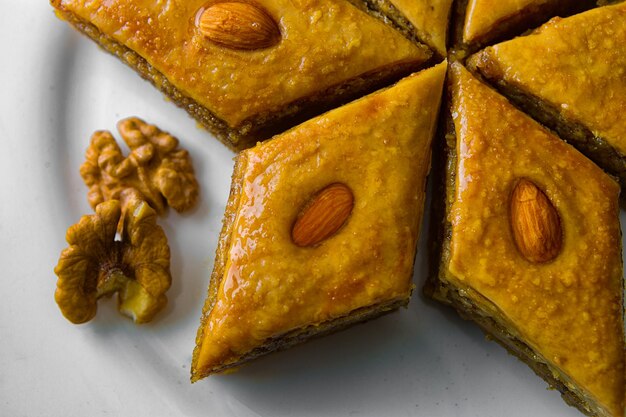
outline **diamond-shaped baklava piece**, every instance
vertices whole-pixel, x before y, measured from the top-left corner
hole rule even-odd
[[[445,214],[441,239],[442,248],[438,274],[430,278],[426,292],[439,300],[452,305],[464,316],[474,320],[487,332],[561,392],[564,399],[588,415],[621,417],[624,409],[624,355],[622,255],[617,183],[579,152],[510,104],[506,99],[474,77],[461,64],[453,64],[450,77],[452,131],[448,133]]]
[[[241,153],[237,158],[232,187],[192,363],[192,381],[231,368],[265,353],[369,319],[408,303],[412,287],[411,278],[425,195],[425,179],[430,166],[431,142],[435,130],[446,66],[446,62],[406,78],[395,85],[313,119],[269,141]]]
[[[323,107],[340,103],[415,70],[432,55],[426,46],[412,42],[383,22],[347,0],[173,0],[166,1],[128,0],[51,0],[59,15],[137,71],[187,111],[232,149],[242,149],[253,145],[272,131],[281,131],[283,123],[291,124],[296,116],[309,115]]]

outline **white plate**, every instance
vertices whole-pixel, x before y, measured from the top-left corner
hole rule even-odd
[[[453,311],[423,299],[420,290],[426,271],[424,237],[421,243],[415,273],[416,290],[409,308],[365,324],[255,361],[234,374],[211,377],[191,386],[189,382],[190,359],[228,191],[234,155],[132,71],[57,20],[46,2],[0,0],[0,35],[4,45],[0,73],[3,87],[0,121],[0,264],[3,270],[0,287],[0,416],[207,416],[410,416],[579,416],[524,365],[485,337],[474,324],[461,320]],[[116,121],[131,114],[139,116],[178,136],[191,153],[201,186],[201,204],[189,214],[180,215],[173,211],[159,221],[168,236],[172,254],[173,285],[168,307],[151,325],[137,326],[117,313],[113,302],[101,302],[95,320],[77,327],[64,320],[53,300],[56,278],[52,270],[63,247],[65,229],[91,210],[86,201],[86,189],[78,173],[90,135],[96,129],[114,130]]]

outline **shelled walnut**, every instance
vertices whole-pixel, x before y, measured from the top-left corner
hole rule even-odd
[[[178,148],[179,141],[171,135],[135,117],[131,117],[118,122],[119,133],[130,149],[130,154],[126,158],[111,133],[107,131],[96,131],[92,136],[90,145],[86,152],[86,160],[80,169],[81,176],[89,188],[88,201],[93,208],[104,201],[113,199],[120,200],[124,206],[128,190],[136,190],[161,216],[168,205],[180,212],[190,209],[195,203],[198,197],[198,187],[190,157],[186,150]]]
[[[157,214],[146,202],[138,198],[135,192],[127,200],[126,213],[119,228],[121,239],[116,241],[116,232],[122,213],[121,203],[115,199],[97,204],[95,214],[83,216],[78,223],[68,229],[66,239],[70,246],[62,252],[55,271],[58,277],[55,299],[63,314],[70,321],[77,324],[91,320],[96,314],[98,298],[118,293],[118,309],[124,314],[130,317],[137,323],[146,323],[168,303],[165,294],[171,284],[169,246],[164,232],[156,223]]]

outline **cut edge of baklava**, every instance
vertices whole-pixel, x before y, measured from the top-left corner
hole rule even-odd
[[[489,83],[521,110],[545,126],[554,131],[560,137],[568,142],[612,176],[617,179],[623,191],[620,195],[620,204],[626,208],[626,157],[603,138],[594,134],[591,130],[580,123],[565,117],[558,107],[506,81],[500,75],[500,69],[486,60],[484,55],[479,52],[468,59],[467,68],[475,75]]]
[[[446,51],[441,51],[428,39],[429,35],[415,26],[402,11],[389,0],[361,0],[366,4],[369,13],[380,19],[400,32],[407,38],[419,44],[427,45],[434,53],[435,59],[439,61],[445,59]],[[448,15],[448,27],[446,32],[449,32],[452,13],[451,10]]]
[[[539,5],[535,4],[527,6],[511,16],[506,16],[495,22],[487,32],[467,42],[463,36],[467,15],[468,0],[460,0],[455,2],[452,13],[453,19],[450,30],[451,53],[461,59],[485,47],[523,34],[539,26],[555,16],[566,17],[587,10],[595,5],[590,1],[570,0],[552,0]]]

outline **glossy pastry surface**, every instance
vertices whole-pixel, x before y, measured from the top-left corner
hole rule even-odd
[[[530,35],[516,38],[485,49],[472,58],[470,62],[490,80],[506,83],[553,106],[568,120],[584,125],[596,136],[603,139],[622,154],[626,155],[626,70],[626,2],[615,5],[597,8],[574,16],[562,19],[556,18],[547,23]]]
[[[350,79],[388,66],[411,62],[425,62],[431,54],[426,47],[414,44],[388,26],[359,9],[346,0],[265,0],[226,2],[251,5],[256,14],[265,16],[275,23],[280,33],[280,38],[257,49],[235,49],[213,41],[201,29],[202,13],[217,2],[204,0],[171,0],[166,2],[154,0],[53,0],[53,5],[61,10],[72,13],[96,26],[100,31],[139,54],[180,90],[233,127],[256,115],[279,110],[283,106]],[[227,30],[233,26],[223,25]]]
[[[457,140],[457,158],[454,197],[448,220],[451,225],[449,279],[461,287],[478,293],[488,301],[486,308],[497,319],[509,324],[511,331],[548,361],[554,372],[561,372],[560,378],[574,383],[614,415],[620,415],[623,409],[624,377],[624,335],[623,331],[621,238],[618,200],[619,188],[616,182],[576,150],[516,109],[504,98],[475,78],[460,63],[452,66],[452,110]],[[562,235],[550,238],[560,240],[560,249],[545,260],[531,259],[516,240],[515,224],[522,222],[512,211],[514,192],[520,181],[530,181],[548,199],[539,207],[553,206],[558,217],[545,220],[561,230]]]
[[[353,313],[359,309],[395,300],[408,300],[412,287],[411,281],[414,257],[423,209],[425,180],[430,166],[430,146],[436,123],[446,66],[446,62],[406,78],[395,85],[320,116],[241,154],[237,160],[236,179],[241,189],[232,194],[226,216],[233,222],[221,237],[213,279],[217,283],[214,304],[204,317],[194,358],[193,378],[200,378],[221,364],[232,362],[271,339],[305,326],[316,326]],[[353,197],[348,217],[337,231],[323,239],[304,245],[294,243],[294,225],[304,211],[317,212],[322,224],[326,223],[326,214],[347,203],[342,190],[340,203],[326,205],[326,211],[312,208],[320,192],[338,184],[350,191]]]

